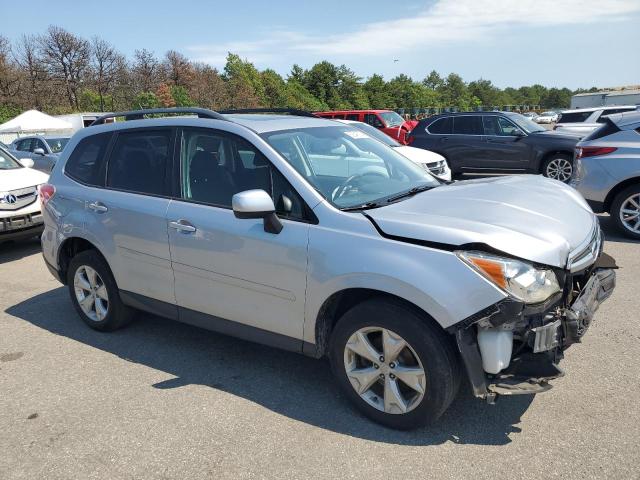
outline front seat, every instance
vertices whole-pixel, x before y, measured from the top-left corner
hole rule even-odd
[[[232,196],[237,192],[235,184],[231,175],[224,166],[219,165],[218,154],[213,152],[197,151],[190,162],[190,171],[189,175],[191,194],[191,199],[216,205],[230,206]]]

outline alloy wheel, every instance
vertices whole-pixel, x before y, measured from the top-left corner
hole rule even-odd
[[[571,177],[573,171],[573,167],[571,161],[565,158],[553,158],[548,164],[546,168],[546,176],[550,178],[558,180],[563,182],[567,182]]]
[[[640,234],[640,193],[635,193],[623,201],[619,213],[619,217],[624,227],[635,234]]]
[[[415,351],[408,342],[395,332],[381,327],[365,327],[353,333],[346,343],[344,351],[344,365],[346,374],[353,388],[363,400],[376,409],[389,414],[404,414],[416,408],[423,399],[426,388],[426,378],[424,369]]]
[[[77,269],[74,276],[74,289],[77,301],[80,307],[86,316],[92,320],[98,322],[104,320],[108,313],[109,305],[108,293],[104,282],[97,272],[89,266],[85,265]]]

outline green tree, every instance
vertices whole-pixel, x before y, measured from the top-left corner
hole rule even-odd
[[[288,107],[287,100],[287,86],[285,81],[278,73],[271,69],[268,69],[261,72],[262,82],[264,89],[264,96],[265,94],[264,105],[267,107],[275,108],[280,107]]]
[[[444,81],[440,75],[433,69],[428,76],[422,82],[424,86],[432,90],[436,90],[443,86]]]
[[[133,108],[137,109],[156,108],[160,106],[160,103],[156,95],[152,92],[142,92],[136,96],[133,101]]]
[[[290,78],[286,84],[286,107],[312,111],[318,111],[327,110],[329,107],[325,104],[321,102],[299,82]]]
[[[371,108],[380,109],[389,108],[394,102],[388,90],[387,84],[381,75],[375,74],[367,79],[363,86],[363,91],[367,96],[369,104]]]
[[[228,53],[223,77],[232,85],[234,91],[243,95],[243,101],[250,99],[252,103],[262,104],[265,100],[265,92],[260,73],[251,62],[242,59],[236,54]]]
[[[175,106],[180,107],[184,107],[195,106],[195,104],[190,97],[188,91],[184,86],[179,85],[175,85],[170,87],[171,96],[174,102]]]

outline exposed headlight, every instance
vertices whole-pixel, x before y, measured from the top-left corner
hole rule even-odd
[[[525,262],[480,252],[466,251],[459,251],[455,254],[468,265],[512,296],[526,303],[534,304],[542,302],[561,290],[555,273],[549,269],[539,269]]]

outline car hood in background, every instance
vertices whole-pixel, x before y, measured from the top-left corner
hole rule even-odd
[[[473,244],[485,244],[497,250],[534,262],[562,268],[566,267],[569,253],[585,242],[594,229],[597,219],[580,194],[565,184],[539,176],[525,175],[498,177],[458,182],[438,187],[390,205],[365,212],[385,235],[458,246]]]
[[[31,168],[15,168],[17,169],[0,170],[0,192],[5,192],[18,189],[39,185],[47,182],[49,177],[46,174]]]
[[[563,139],[569,141],[574,141],[574,142],[580,138],[580,135],[552,130],[544,130],[546,131],[535,132],[528,134],[540,138],[559,139]]]
[[[433,152],[419,148],[407,146],[400,146],[398,147],[393,147],[397,152],[406,157],[412,161],[416,163],[430,163],[444,160],[443,156],[434,152]]]

